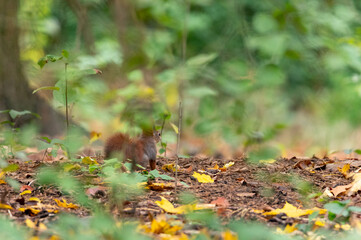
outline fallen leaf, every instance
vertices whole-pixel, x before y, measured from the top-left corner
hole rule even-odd
[[[171,164],[165,164],[162,166],[162,170],[169,172],[175,172],[176,170],[177,168],[179,172],[180,167],[178,166],[176,167],[174,163]]]
[[[347,185],[338,186],[334,188],[333,187],[330,191],[333,195],[334,197],[338,197],[339,194],[344,193],[353,186],[353,183],[351,183]]]
[[[166,198],[162,197],[161,196],[161,201],[155,201],[156,204],[165,211],[169,213],[181,214],[184,213],[184,207],[179,207],[175,208],[172,203],[169,202]]]
[[[0,186],[2,184],[6,184],[6,182],[4,180],[0,179]]]
[[[41,202],[39,198],[33,197],[29,198],[28,201],[40,202],[39,203]]]
[[[288,224],[286,226],[284,229],[284,230],[279,229],[281,228],[277,228],[277,233],[286,234],[288,234],[293,232],[298,229],[296,227],[297,223],[293,223],[292,225]]]
[[[276,162],[276,159],[267,159],[265,160],[259,160],[259,163],[267,164],[271,164]]]
[[[20,193],[20,195],[31,194],[31,191],[29,190],[24,190],[24,191]]]
[[[199,181],[197,182],[204,183],[212,183],[215,181],[208,175],[204,174],[200,174],[196,172],[193,173],[195,174],[191,175]]]
[[[47,228],[43,223],[39,223],[37,224],[30,220],[31,219],[26,219],[25,222],[26,226],[30,228],[35,229],[39,231],[43,231],[47,230]]]
[[[306,215],[309,215],[316,211],[319,211],[320,214],[324,214],[328,211],[325,209],[314,208],[312,209],[301,209],[294,206],[286,202],[286,203],[282,209],[276,209],[269,212],[266,212],[262,214],[265,215],[276,215],[281,213],[285,213],[288,217],[293,217],[295,218]]]
[[[76,205],[72,203],[67,203],[66,199],[62,198],[62,201],[58,200],[59,199],[54,199],[54,200],[57,204],[58,206],[66,208],[70,208],[74,209],[78,208],[78,205]]]
[[[229,205],[229,203],[227,199],[223,197],[220,197],[215,200],[211,202],[211,204],[215,204],[215,205],[220,207],[227,208]]]
[[[18,210],[22,212],[26,212],[27,211],[33,214],[33,215],[37,215],[40,211],[40,210],[33,208],[28,207],[26,208],[19,208]]]
[[[183,170],[187,173],[191,173],[193,169],[193,168],[191,164],[187,169]]]
[[[256,194],[254,193],[248,192],[250,193],[236,193],[237,196],[242,197],[252,197]]]
[[[82,163],[85,164],[90,165],[94,165],[94,164],[98,165],[98,162],[96,160],[89,157],[83,157],[82,159]]]
[[[14,209],[9,205],[0,203],[0,209]]]
[[[229,230],[226,230],[226,231],[222,233],[223,239],[224,240],[238,240],[238,236],[233,232]]]
[[[36,224],[32,221],[30,219],[26,219],[25,222],[26,226],[30,228],[35,229],[36,228]]]
[[[219,169],[223,172],[226,171],[228,168],[234,165],[234,162],[230,162],[226,164],[221,168]]]
[[[146,188],[151,190],[160,191],[172,189],[174,188],[174,184],[172,183],[152,183],[148,185],[147,184]]]
[[[168,234],[173,236],[179,231],[183,228],[183,225],[176,225],[172,226],[170,223],[170,221],[166,219],[165,215],[161,215],[156,218],[158,219],[153,219],[150,225],[151,226],[143,225],[142,227],[147,233],[151,233],[159,235],[160,234]]]
[[[214,164],[216,165],[212,168],[207,168],[210,170],[218,170],[219,168],[218,164]]]
[[[299,161],[292,167],[295,168],[306,169],[308,167],[312,167],[313,164],[311,160],[309,159],[304,159]]]
[[[32,187],[28,185],[22,185],[20,188],[20,192],[22,192],[26,190],[30,190],[32,192],[34,190],[33,187]]]
[[[338,169],[345,177],[349,174],[350,164],[345,164],[342,168],[338,168]]]
[[[78,164],[67,164],[63,167],[65,172],[69,172],[75,170],[80,170],[81,168],[82,167]]]

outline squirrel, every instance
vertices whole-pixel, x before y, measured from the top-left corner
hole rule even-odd
[[[132,170],[135,170],[136,163],[144,167],[150,166],[151,170],[154,170],[156,167],[156,156],[157,152],[156,143],[160,141],[161,136],[158,131],[149,130],[147,131],[143,130],[141,136],[137,138],[132,138],[128,135],[123,133],[117,133],[109,137],[106,142],[104,150],[106,159],[117,153],[121,153],[127,159],[132,160]]]

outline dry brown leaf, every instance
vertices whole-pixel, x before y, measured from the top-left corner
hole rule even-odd
[[[252,197],[256,194],[254,193],[249,192],[247,193],[237,193],[236,195],[240,197]]]
[[[346,193],[347,190],[351,188],[353,184],[351,183],[347,185],[338,186],[334,188],[333,187],[330,191],[333,195],[334,197],[338,197],[338,195],[340,195],[342,193]]]
[[[300,160],[292,167],[295,168],[306,169],[306,168],[314,166],[313,165],[313,164],[311,160],[309,159],[302,159],[304,160]]]

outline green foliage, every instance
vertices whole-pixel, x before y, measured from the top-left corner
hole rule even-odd
[[[348,220],[352,212],[356,213],[360,213],[361,212],[361,208],[356,206],[350,206],[350,200],[345,200],[347,201],[333,201],[324,205],[324,208],[328,210],[328,216],[329,220],[330,220],[343,223],[348,222]]]

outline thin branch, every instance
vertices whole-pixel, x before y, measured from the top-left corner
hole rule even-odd
[[[175,191],[177,191],[178,179],[178,175],[179,157],[180,139],[181,134],[182,118],[182,102],[180,99],[179,104],[179,112],[178,129],[177,142],[176,157],[177,155],[175,170],[176,168],[175,175]]]
[[[66,122],[67,132],[69,129],[69,122],[68,105],[68,90],[67,73],[67,69],[68,63],[65,63],[65,99],[66,115]]]

